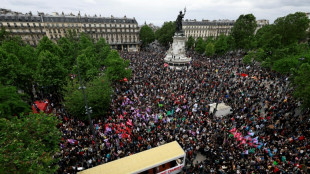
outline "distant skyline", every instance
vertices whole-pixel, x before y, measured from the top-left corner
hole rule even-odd
[[[246,14],[251,13],[255,16],[257,20],[262,19],[268,19],[272,24],[276,18],[285,16],[291,13],[299,12],[310,12],[310,0],[55,0],[51,1],[41,0],[2,0],[0,8],[4,8],[19,12],[27,13],[31,10],[33,14],[37,14],[37,11],[50,14],[55,12],[68,14],[72,12],[76,16],[80,10],[82,16],[85,14],[92,16],[96,15],[104,17],[109,17],[112,15],[115,17],[124,17],[125,15],[129,18],[135,17],[139,25],[143,25],[145,23],[152,23],[157,26],[161,26],[166,21],[175,21],[178,13],[186,7],[186,14],[184,19],[193,19],[200,20],[204,19],[209,20],[215,20],[224,19],[235,20],[242,14]]]

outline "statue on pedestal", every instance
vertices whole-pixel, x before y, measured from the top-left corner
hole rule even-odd
[[[176,20],[176,33],[178,33],[182,32],[182,20],[184,17],[186,12],[186,8],[184,8],[184,13],[183,15],[181,10],[180,13],[178,16]]]

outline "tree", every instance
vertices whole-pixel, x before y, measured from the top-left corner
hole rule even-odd
[[[18,93],[16,87],[12,86],[4,86],[0,84],[0,118],[12,119],[10,118],[15,115],[19,115],[22,113],[27,113],[31,111],[30,106],[22,100],[23,97],[27,97],[26,96]]]
[[[44,51],[39,54],[38,61],[38,67],[36,73],[36,77],[35,75],[36,80],[41,87],[43,87],[43,91],[41,91],[45,94],[54,93],[59,93],[64,84],[67,76],[68,76],[68,72],[67,70],[62,63],[62,62],[58,56],[51,53],[52,52],[46,51]]]
[[[56,126],[59,124],[59,120],[55,116],[42,113],[38,114],[21,115],[19,120],[16,116],[10,120],[0,118],[0,157],[0,173],[55,173],[58,167],[57,165],[58,159],[54,157],[55,153],[59,151],[59,146],[61,134]]]
[[[7,52],[2,48],[0,46],[0,75],[1,73],[0,80],[1,84],[6,85],[16,85],[18,76],[18,72],[20,67],[20,63],[17,57],[14,55]]]
[[[107,43],[106,42],[104,38],[100,38],[98,42],[95,45],[96,56],[98,60],[100,63],[100,65],[103,65],[104,60],[105,60],[110,52],[111,48],[110,50],[110,45]]]
[[[274,62],[272,69],[283,74],[286,74],[290,72],[292,68],[293,68],[297,67],[298,63],[298,59],[292,58],[286,58],[284,59],[280,59]]]
[[[295,88],[294,92],[294,96],[302,101],[303,105],[305,108],[309,108],[310,106],[310,64],[308,63],[303,63],[298,70],[295,71],[293,81],[293,85]]]
[[[140,39],[142,42],[142,47],[144,47],[151,43],[155,40],[155,34],[153,30],[147,25],[145,25],[141,27],[139,35]]]
[[[242,61],[243,61],[244,64],[251,64],[255,56],[255,52],[251,51],[250,50],[247,54],[247,55],[244,56]]]
[[[257,27],[256,20],[255,16],[252,14],[248,14],[246,15],[240,15],[233,27],[231,32],[232,36],[233,37],[237,48],[242,49],[250,49],[252,44],[251,42],[253,41],[254,33]]]
[[[168,47],[170,42],[171,44],[173,41],[173,37],[175,32],[176,26],[175,22],[169,21],[171,22],[165,22],[163,26],[155,32],[155,37],[161,45],[166,46],[164,47]]]
[[[222,34],[216,39],[215,44],[215,52],[220,55],[221,55],[228,51],[229,46],[228,45],[227,40],[227,36],[226,36]]]
[[[186,44],[186,48],[189,49],[193,49],[195,44],[195,39],[191,36],[189,36],[187,41]]]
[[[37,56],[39,56],[41,52],[45,51],[49,51],[52,54],[61,58],[63,57],[63,53],[59,46],[51,41],[47,36],[44,36],[39,42],[38,46],[37,46],[35,51]]]
[[[214,55],[215,53],[215,47],[213,43],[211,42],[209,42],[206,46],[205,52],[206,56],[210,56],[209,57]]]
[[[92,53],[92,51],[90,50],[84,49],[85,52],[78,56],[77,61],[78,66],[82,80],[86,82],[91,80],[98,75],[99,75],[99,68],[100,64],[94,55],[89,55],[91,54],[87,53],[88,51]],[[75,74],[78,74],[77,68],[75,65],[74,70]],[[90,47],[89,49],[91,49]]]
[[[309,27],[309,20],[305,13],[301,12],[295,12],[297,13],[287,15],[287,16],[276,19],[274,23],[275,25],[274,30],[275,34],[277,34],[281,35],[281,40],[282,44],[287,45],[288,45],[297,41],[303,40],[306,39],[307,35],[307,30]]]
[[[198,37],[195,44],[195,51],[199,53],[199,54],[203,54],[204,53],[206,48],[206,44],[202,38],[200,37]]]
[[[110,105],[111,99],[110,97],[112,93],[112,90],[108,78],[106,77],[99,76],[86,84],[86,94],[89,107],[91,107],[93,112],[92,114],[92,118],[100,118],[104,116],[108,110]],[[83,120],[87,120],[87,116],[85,112],[85,105],[82,91],[79,87],[79,82],[75,79],[65,87],[64,98],[64,104],[67,110],[73,115]]]
[[[120,57],[117,51],[114,50],[113,49],[105,60],[104,63],[107,68],[105,72],[105,73],[110,81],[111,80],[113,82],[121,80],[125,78],[125,76],[128,80],[131,76],[131,71],[132,70],[128,69],[129,64],[129,60],[126,60],[126,61]]]

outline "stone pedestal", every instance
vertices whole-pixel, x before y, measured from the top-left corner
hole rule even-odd
[[[179,70],[181,69],[185,69],[191,66],[189,63],[192,59],[190,57],[186,57],[185,50],[185,46],[186,38],[183,33],[175,33],[174,37],[173,38],[173,42],[170,46],[169,50],[167,51],[166,56],[164,59],[164,61],[168,64],[170,68],[175,68]]]

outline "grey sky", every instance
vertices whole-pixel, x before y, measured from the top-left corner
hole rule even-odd
[[[115,17],[122,17],[125,15],[130,18],[135,17],[141,26],[145,21],[148,23],[153,23],[158,26],[160,26],[166,21],[174,21],[176,18],[180,10],[183,10],[186,5],[187,12],[184,19],[196,19],[198,20],[207,19],[211,20],[226,19],[236,20],[240,14],[252,13],[258,19],[268,19],[272,23],[276,18],[284,16],[290,13],[294,13],[298,11],[305,12],[310,12],[310,0],[47,0],[2,0],[0,8],[7,8],[16,11],[25,13],[32,11],[35,15],[37,11],[48,13],[55,12],[60,12],[78,14],[79,10],[83,16],[85,13],[93,16],[95,14],[107,17],[112,15]]]

